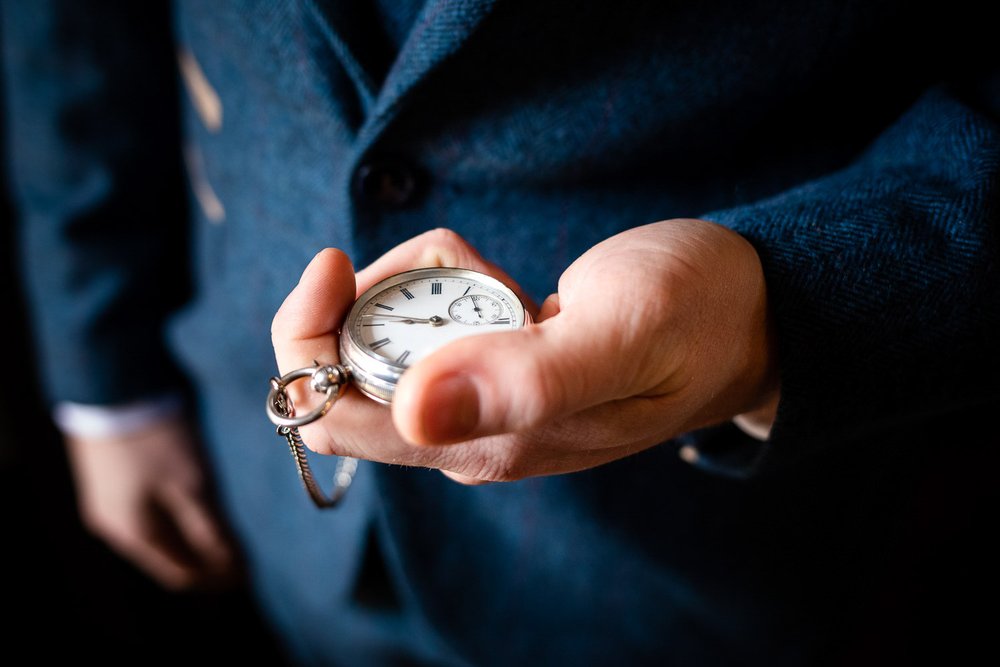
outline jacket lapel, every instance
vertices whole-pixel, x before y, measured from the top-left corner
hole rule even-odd
[[[410,91],[440,64],[460,49],[490,12],[498,0],[427,0],[393,64],[375,101],[370,120],[374,125],[382,126],[387,116],[391,116]]]
[[[358,93],[362,108],[366,114],[370,112],[378,93],[378,86],[373,72],[369,71],[357,56],[358,50],[357,45],[353,43],[352,37],[359,37],[352,29],[353,24],[347,3],[316,0],[305,0],[305,6],[311,14],[320,32],[340,61]]]
[[[352,40],[350,17],[343,3],[320,0],[305,0],[305,6],[314,18],[324,38],[339,58],[357,91],[366,120],[360,134],[372,137],[384,127],[409,92],[441,63],[459,50],[490,12],[498,0],[427,0],[384,79],[381,87],[377,83],[377,79],[356,56],[357,49]]]

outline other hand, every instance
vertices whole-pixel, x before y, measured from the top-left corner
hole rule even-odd
[[[162,585],[170,589],[225,586],[233,582],[238,572],[236,548],[208,492],[208,480],[192,433],[186,422],[179,418],[170,418],[124,436],[92,438],[67,437],[67,449],[76,487],[79,510],[86,526],[116,551]]]

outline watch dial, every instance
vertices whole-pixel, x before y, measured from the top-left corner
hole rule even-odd
[[[466,336],[520,328],[523,324],[523,309],[512,296],[472,278],[445,274],[415,278],[377,292],[360,307],[351,323],[352,336],[368,353],[397,366],[408,367],[442,345]]]
[[[502,304],[492,297],[480,294],[470,294],[459,298],[452,302],[448,310],[450,317],[455,321],[470,326],[491,325],[499,319],[504,310]]]

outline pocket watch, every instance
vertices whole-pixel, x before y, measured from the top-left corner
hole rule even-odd
[[[439,267],[410,270],[386,278],[366,290],[352,306],[340,330],[340,364],[314,364],[271,379],[267,402],[267,414],[291,449],[300,476],[310,496],[319,507],[334,507],[343,496],[356,471],[357,461],[350,457],[340,457],[335,475],[335,487],[332,496],[325,495],[311,474],[304,445],[297,428],[323,417],[351,383],[370,399],[386,404],[391,403],[399,379],[410,366],[447,343],[469,336],[519,329],[530,322],[530,317],[516,294],[501,282],[480,272],[461,268]],[[324,394],[323,402],[305,415],[297,416],[286,389],[291,382],[308,378],[313,391]]]

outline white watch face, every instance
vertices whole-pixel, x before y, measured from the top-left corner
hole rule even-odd
[[[410,271],[387,280],[388,286],[380,289],[379,284],[364,295],[352,312],[348,323],[353,340],[369,355],[389,364],[403,368],[409,367],[442,345],[466,336],[517,329],[524,325],[524,309],[513,293],[497,281],[467,270],[446,268]]]

